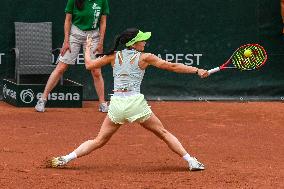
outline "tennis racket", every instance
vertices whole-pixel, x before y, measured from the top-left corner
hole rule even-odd
[[[212,69],[208,71],[209,75],[226,69],[238,69],[242,71],[253,70],[257,69],[264,65],[267,60],[267,54],[264,48],[261,46],[257,44],[247,44],[238,48],[226,62],[220,66]]]

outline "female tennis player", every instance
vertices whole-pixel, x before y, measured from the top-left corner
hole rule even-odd
[[[97,59],[92,59],[90,58],[92,39],[88,37],[87,42],[85,56],[86,69],[90,70],[99,68],[108,64],[111,64],[113,68],[114,86],[114,93],[111,99],[108,114],[103,122],[99,132],[95,139],[86,141],[71,153],[67,155],[53,158],[48,162],[50,167],[60,167],[65,165],[70,161],[76,158],[84,156],[105,145],[124,122],[137,122],[143,127],[153,133],[167,144],[170,149],[188,162],[190,171],[205,169],[204,165],[198,161],[195,157],[190,156],[176,137],[164,128],[163,124],[161,122],[151,110],[146,101],[143,94],[140,93],[140,85],[141,85],[145,70],[149,65],[162,69],[179,73],[197,74],[202,78],[208,77],[208,72],[205,70],[190,66],[178,63],[170,63],[150,53],[143,53],[146,42],[151,36],[151,32],[143,32],[133,28],[124,31],[116,38],[114,48],[103,56]],[[124,50],[115,52],[120,44],[127,46]]]

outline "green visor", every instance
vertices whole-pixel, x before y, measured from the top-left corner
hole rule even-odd
[[[134,38],[128,42],[126,43],[126,47],[130,47],[131,46],[137,42],[141,41],[145,41],[149,39],[151,36],[151,32],[143,32],[139,30],[139,31],[135,38]]]

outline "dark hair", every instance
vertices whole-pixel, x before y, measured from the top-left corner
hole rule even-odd
[[[113,48],[108,52],[104,54],[100,54],[103,55],[108,55],[112,54],[116,51],[120,44],[124,45],[131,40],[136,37],[136,36],[139,32],[140,31],[136,28],[128,28],[119,35],[116,36],[114,42]]]
[[[84,0],[75,0],[75,4],[78,9],[81,10],[82,10],[84,4]]]

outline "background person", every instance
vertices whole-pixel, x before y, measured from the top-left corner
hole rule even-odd
[[[35,107],[36,111],[40,112],[44,112],[46,103],[48,99],[48,95],[51,91],[57,84],[60,78],[70,65],[74,65],[82,45],[85,52],[87,34],[92,37],[93,41],[90,47],[91,51],[90,56],[95,59],[95,52],[102,53],[103,51],[103,46],[106,27],[107,16],[109,12],[108,0],[68,0],[67,5],[65,11],[66,14],[64,26],[64,41],[63,46],[61,50],[60,55],[57,61],[58,63],[55,69],[51,74],[48,80],[46,85],[42,97],[38,101]],[[91,71],[93,78],[94,84],[98,97],[100,105],[99,106],[99,111],[104,112],[108,112],[108,107],[105,101],[104,88],[104,81],[101,73],[101,69],[97,68],[92,70]]]
[[[124,122],[137,122],[143,127],[153,133],[167,144],[170,149],[188,162],[190,171],[205,169],[204,165],[195,158],[189,155],[177,138],[172,134],[166,130],[161,122],[152,111],[144,98],[144,95],[140,93],[140,88],[146,68],[151,65],[156,67],[162,69],[179,73],[197,74],[202,78],[207,77],[209,73],[205,70],[190,66],[178,63],[170,63],[150,53],[143,53],[146,42],[145,41],[150,38],[151,34],[150,32],[142,32],[135,28],[133,29],[128,29],[119,36],[116,39],[114,48],[106,55],[100,58],[93,60],[90,58],[92,39],[88,38],[85,55],[86,67],[88,70],[97,69],[110,63],[113,67],[114,85],[114,93],[111,99],[108,113],[104,121],[96,138],[92,140],[85,141],[76,149],[68,155],[52,158],[49,162],[49,167],[59,167],[65,165],[70,161],[78,157],[82,157],[99,148],[105,145]],[[124,44],[127,48],[121,51],[115,52],[115,51],[120,44]]]

